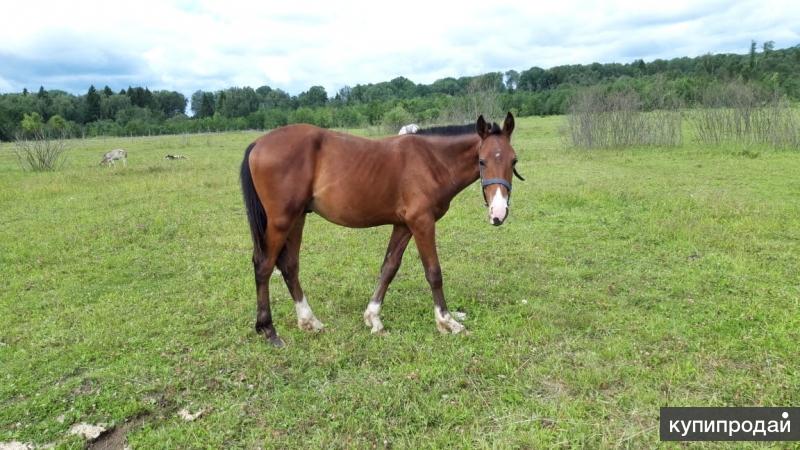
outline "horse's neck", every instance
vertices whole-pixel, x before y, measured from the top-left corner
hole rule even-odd
[[[452,181],[456,190],[453,194],[453,196],[477,180],[479,176],[478,163],[478,148],[480,144],[480,138],[476,135],[472,136],[464,136],[454,137],[452,141],[447,145],[442,153],[448,158],[447,166],[452,178]]]

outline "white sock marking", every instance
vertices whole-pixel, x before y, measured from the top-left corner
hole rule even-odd
[[[367,307],[366,311],[372,314],[377,315],[380,313],[381,308],[381,304],[376,302],[370,302]]]
[[[298,325],[301,329],[309,331],[322,331],[323,325],[315,316],[307,301],[305,295],[300,302],[296,302],[295,306],[298,319]]]
[[[379,303],[370,301],[364,313],[364,318],[365,324],[371,328],[371,332],[374,333],[380,332],[383,328],[383,325],[380,319],[379,312],[380,314],[381,304]]]
[[[438,330],[443,333],[449,333],[456,334],[464,330],[464,326],[459,323],[448,313],[443,314],[438,306],[434,306],[434,313]]]

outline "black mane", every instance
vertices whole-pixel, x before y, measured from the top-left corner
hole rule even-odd
[[[468,124],[464,125],[451,125],[437,126],[421,129],[420,129],[414,134],[422,135],[445,136],[456,136],[470,134],[477,132],[475,124]],[[497,123],[493,123],[490,132],[491,135],[497,135],[501,133],[501,128]]]

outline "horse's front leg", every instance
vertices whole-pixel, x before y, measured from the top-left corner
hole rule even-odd
[[[383,300],[389,285],[399,269],[404,251],[411,237],[411,233],[408,227],[404,225],[395,225],[393,229],[392,233],[381,269],[378,283],[363,316],[366,325],[371,328],[371,333],[377,333],[383,330],[383,326],[379,314]]]
[[[453,319],[448,310],[443,293],[442,274],[437,253],[435,239],[435,221],[433,217],[424,217],[409,224],[415,240],[425,272],[426,278],[431,288],[434,302],[434,314],[437,328],[440,332],[457,334],[465,329],[463,325]]]

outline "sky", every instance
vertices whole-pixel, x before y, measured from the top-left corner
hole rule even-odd
[[[388,81],[400,75],[419,83],[430,83],[440,78],[476,75],[492,71],[523,70],[536,66],[547,68],[558,65],[650,60],[724,52],[747,53],[751,41],[774,41],[777,49],[800,44],[800,4],[795,0],[731,1],[671,0],[650,1],[622,0],[587,2],[567,0],[502,2],[461,0],[457,3],[413,0],[388,2],[324,1],[202,1],[174,0],[119,2],[109,0],[41,1],[0,0],[0,93],[46,88],[84,94],[89,85],[108,86],[117,91],[130,85],[179,91],[189,97],[193,91],[268,85],[296,95],[314,85],[322,85],[331,96],[343,86]]]

